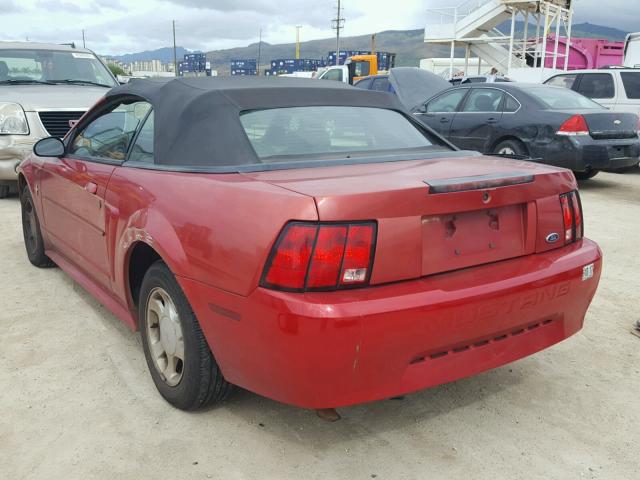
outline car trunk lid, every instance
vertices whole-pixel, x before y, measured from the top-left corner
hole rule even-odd
[[[314,198],[317,205],[319,220],[327,222],[345,222],[374,219],[378,225],[378,236],[371,284],[377,284],[414,278],[504,260],[560,246],[548,244],[540,237],[562,231],[562,217],[558,195],[576,188],[571,172],[530,162],[463,154],[457,158],[334,166],[316,168],[248,173],[250,177]]]
[[[605,110],[582,110],[584,111],[563,112],[570,116],[578,114],[583,116],[589,128],[590,136],[594,139],[625,139],[638,137],[638,117],[636,114],[627,112],[617,112]]]

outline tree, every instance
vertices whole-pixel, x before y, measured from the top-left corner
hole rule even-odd
[[[120,67],[116,65],[112,64],[108,64],[108,67],[111,71],[114,76],[122,75],[122,76],[126,75],[126,72]]]

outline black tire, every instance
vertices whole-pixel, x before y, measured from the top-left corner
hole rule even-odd
[[[511,155],[522,156],[529,156],[529,155],[525,146],[522,142],[514,139],[510,139],[500,142],[494,149],[494,154],[501,154],[507,156]]]
[[[225,380],[214,358],[194,313],[187,299],[172,273],[163,261],[158,261],[149,268],[143,279],[138,304],[139,324],[146,361],[153,380],[158,390],[167,402],[179,409],[189,411],[201,409],[223,400],[231,393],[233,386]],[[183,343],[184,357],[181,368],[181,377],[178,384],[171,387],[160,372],[152,357],[148,327],[150,321],[147,307],[153,292],[160,289],[168,294],[178,314]]]
[[[20,197],[21,202],[22,224],[24,243],[29,261],[35,266],[41,268],[50,268],[55,266],[54,262],[46,256],[44,249],[44,244],[36,211],[34,205],[32,197],[26,186]]]
[[[583,172],[579,172],[575,171],[573,172],[577,180],[587,180],[593,178],[601,171],[592,169],[589,169]]]
[[[7,198],[10,194],[10,186],[8,185],[0,185],[0,199],[2,199]]]

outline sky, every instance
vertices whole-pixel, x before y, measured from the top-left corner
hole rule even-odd
[[[336,0],[0,0],[0,40],[21,40],[82,44],[82,28],[85,32],[86,46],[103,55],[115,55],[149,50],[172,45],[172,31],[171,20],[176,19],[177,44],[189,49],[206,51],[244,46],[257,41],[261,28],[264,41],[271,43],[289,43],[295,41],[295,25],[302,25],[301,36],[302,41],[334,36],[330,21],[335,15]],[[424,28],[427,7],[458,6],[463,0],[342,0],[346,22],[343,36],[367,34],[379,31]],[[640,14],[637,7],[637,0],[607,0],[606,12],[602,8],[602,0],[575,0],[575,22],[588,22],[629,31],[640,31]]]

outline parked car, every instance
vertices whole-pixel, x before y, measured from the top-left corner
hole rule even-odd
[[[577,92],[616,112],[625,112],[640,113],[640,69],[624,68],[609,68],[607,69],[585,70],[576,70],[553,76],[544,82],[548,85],[567,88]]]
[[[0,42],[0,198],[6,197],[17,184],[17,166],[32,150],[34,144],[40,139],[51,135],[63,137],[70,128],[70,122],[76,121],[109,89],[115,86],[117,82],[107,67],[89,50],[66,45],[58,45],[27,42]]]
[[[56,137],[41,140],[19,170],[24,239],[29,261],[40,268],[57,264],[131,328],[140,330],[147,363],[157,388],[167,401],[181,409],[196,409],[226,397],[233,384],[282,402],[308,408],[331,408],[392,397],[486,371],[542,350],[578,332],[599,281],[602,256],[597,244],[583,237],[583,218],[576,182],[571,172],[538,164],[463,153],[416,121],[392,95],[355,89],[337,82],[310,82],[302,78],[244,78],[143,79],[115,88],[80,121],[63,141]]]
[[[355,83],[354,86],[361,89],[379,91],[395,94],[404,105],[413,106],[423,102],[425,98],[427,98],[450,87],[450,84],[439,76],[433,73],[423,69],[412,67],[397,67],[391,69],[388,74],[383,74],[367,77]]]
[[[463,84],[478,83],[493,83],[512,82],[509,78],[503,76],[497,75],[493,76],[489,75],[479,75],[477,76],[464,76],[451,78],[449,81],[451,84],[455,86]]]
[[[533,84],[503,83],[490,85],[484,84],[454,87],[413,108],[416,117],[462,149],[475,150],[480,152],[531,157],[547,164],[571,169],[579,180],[590,178],[603,169],[620,170],[635,166],[640,162],[640,139],[638,135],[638,116],[632,113],[612,112],[591,100],[573,91],[558,87]]]

